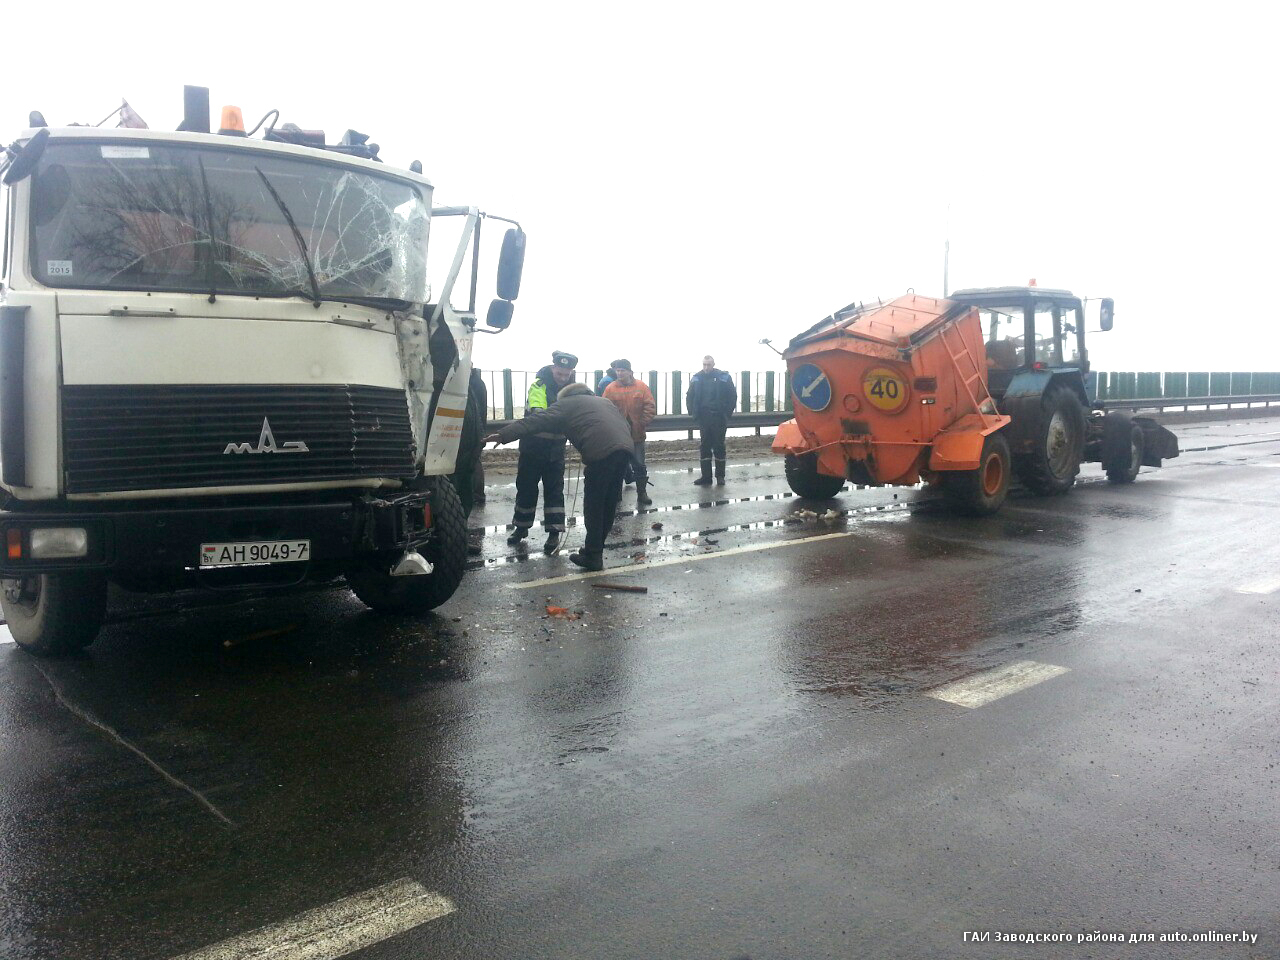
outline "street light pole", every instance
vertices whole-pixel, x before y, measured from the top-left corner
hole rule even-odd
[[[943,288],[943,294],[945,299],[949,294],[949,256],[950,240],[949,235],[950,205],[948,202],[946,214],[946,221],[944,245],[944,265]]]

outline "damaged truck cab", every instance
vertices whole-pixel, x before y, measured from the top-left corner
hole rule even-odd
[[[341,577],[372,608],[409,613],[431,610],[453,595],[465,568],[465,517],[450,481],[468,403],[482,212],[470,207],[432,208],[432,184],[417,171],[389,169],[359,133],[326,147],[323,134],[287,126],[251,140],[239,129],[210,134],[207,104],[189,92],[183,132],[36,125],[7,150],[4,282],[0,307],[0,603],[15,641],[38,654],[66,653],[93,642],[105,614],[108,582],[134,592],[285,586]],[[508,326],[523,264],[524,234],[517,225],[505,232],[488,326]],[[442,217],[461,218],[461,235],[440,290],[428,288],[427,255],[431,223]],[[471,285],[456,282],[469,263]]]

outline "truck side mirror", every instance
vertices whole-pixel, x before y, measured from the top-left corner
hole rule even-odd
[[[513,301],[518,297],[524,261],[526,236],[521,229],[513,228],[506,231],[503,239],[498,268],[497,287],[497,296],[506,301]],[[494,315],[490,307],[490,316]]]
[[[39,129],[22,147],[10,146],[7,151],[10,159],[4,169],[3,182],[6,186],[16,184],[31,174],[43,153],[50,135],[48,127]]]
[[[1114,321],[1114,300],[1111,298],[1104,298],[1101,300],[1100,313],[1100,326],[1103,331],[1111,331]]]
[[[509,300],[495,299],[490,304],[486,318],[486,325],[497,330],[504,330],[508,328],[513,316],[514,306]]]

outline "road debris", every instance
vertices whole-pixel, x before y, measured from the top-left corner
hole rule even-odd
[[[230,648],[245,643],[282,636],[292,632],[300,627],[300,623],[294,623],[286,626],[259,631],[239,638],[226,639],[223,644],[224,648]]]
[[[663,524],[660,522],[655,522],[651,525],[651,529],[655,531],[659,531],[663,529]]]
[[[648,593],[648,587],[643,586],[618,584],[595,581],[591,585],[592,588],[618,591],[632,593]]]
[[[570,620],[576,620],[580,618],[581,614],[577,612],[574,612],[565,607],[547,605],[545,608],[548,616],[559,619]]]

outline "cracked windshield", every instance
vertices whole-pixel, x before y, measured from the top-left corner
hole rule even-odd
[[[197,292],[336,299],[391,300],[418,303],[426,300],[425,258],[430,204],[425,190],[416,184],[321,163],[251,153],[169,146],[95,143],[50,145],[34,178],[33,273],[49,286]]]

